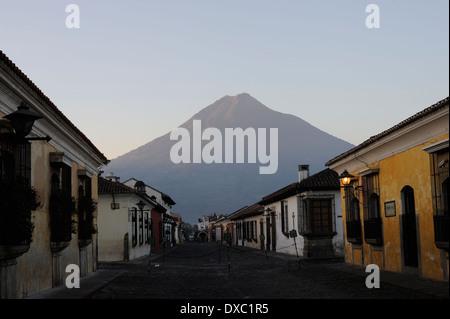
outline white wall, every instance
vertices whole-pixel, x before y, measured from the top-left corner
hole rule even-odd
[[[304,244],[303,237],[298,235],[298,204],[297,195],[295,195],[290,197],[283,200],[283,201],[287,201],[288,207],[288,219],[287,228],[288,232],[286,235],[282,232],[281,213],[281,201],[269,204],[265,208],[269,207],[276,212],[276,248],[277,252],[286,253],[286,254],[295,255],[303,256],[303,246]],[[294,239],[289,237],[289,231],[296,230],[298,236]],[[293,217],[293,213],[294,215],[294,220]]]
[[[304,238],[299,234],[298,219],[299,214],[298,195],[295,195],[282,200],[287,201],[288,207],[288,226],[287,228],[288,232],[295,229],[297,233],[295,240],[282,232],[281,213],[281,200],[264,206],[264,211],[268,208],[276,212],[276,248],[277,252],[286,253],[286,254],[295,255],[304,256],[305,253],[303,249],[304,245]],[[333,204],[334,209],[335,227],[337,234],[333,237],[332,242],[334,251],[339,255],[343,255],[344,251],[343,227],[341,201],[340,198],[340,191],[319,191],[314,193],[314,194],[334,197]],[[264,232],[266,232],[266,227],[264,224]],[[267,234],[265,234],[265,235],[267,239]]]
[[[128,249],[129,259],[132,260],[149,254],[150,250],[150,245],[146,243],[144,238],[143,244],[139,245],[139,236],[137,239],[137,245],[133,247],[132,242],[132,226],[130,208],[137,207],[136,204],[141,198],[133,194],[115,194],[115,202],[120,204],[120,209],[111,210],[112,194],[99,195],[98,208],[98,257],[99,261],[120,261],[124,259],[124,236],[128,232]],[[154,208],[148,202],[145,210]],[[148,212],[149,221],[151,219],[150,211]],[[145,236],[145,230],[142,234]],[[139,234],[139,226],[137,235]],[[152,226],[157,228],[157,225]]]

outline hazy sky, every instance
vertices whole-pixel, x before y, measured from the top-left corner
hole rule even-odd
[[[192,0],[62,1],[0,0],[0,48],[110,160],[174,129],[198,111],[224,96],[247,92],[271,109],[299,116],[314,126],[356,145],[449,95],[449,0],[332,1],[270,0]],[[80,29],[66,28],[66,6],[72,3],[78,5],[80,12]],[[366,7],[371,3],[380,7],[380,28],[366,28]]]

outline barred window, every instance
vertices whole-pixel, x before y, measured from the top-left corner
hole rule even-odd
[[[132,231],[132,245],[133,247],[137,245],[137,210],[134,206],[132,209],[131,207],[131,213]]]
[[[13,182],[19,177],[24,178],[29,184],[31,176],[31,144],[27,142],[26,143],[17,145],[12,149],[2,148],[0,147],[1,152],[0,155],[0,182]]]
[[[380,213],[379,194],[379,181],[378,174],[370,174],[362,177],[363,191],[363,212],[365,220],[370,220],[377,219],[381,217]]]
[[[448,149],[445,149],[431,154],[431,166],[432,186],[433,206],[435,215],[448,215],[449,211],[448,205],[449,193],[449,153]]]
[[[139,241],[139,245],[142,245],[144,241],[143,224],[143,212],[141,211],[139,211]]]
[[[435,243],[437,248],[446,250],[448,253],[449,247],[449,231],[450,227],[449,206],[449,156],[448,139],[425,148],[424,150],[430,153],[431,175],[431,188],[433,212],[434,216],[433,215],[435,238]]]
[[[288,202],[286,201],[281,201],[281,226],[282,232],[286,235],[287,235],[289,231],[288,226]]]
[[[349,222],[359,222],[360,220],[360,201],[358,197],[358,192],[354,189],[353,184],[350,186],[345,188],[345,205],[346,221]]]
[[[299,197],[300,205],[299,232],[304,235],[323,234],[329,234],[335,232],[334,209],[333,199],[329,197],[319,196],[315,197]]]
[[[329,233],[334,231],[333,228],[332,209],[332,205],[331,200],[311,200],[312,220],[312,233]]]

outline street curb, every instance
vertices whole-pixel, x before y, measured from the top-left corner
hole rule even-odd
[[[81,298],[83,299],[89,299],[94,295],[96,294],[102,289],[108,285],[112,282],[124,275],[127,271],[123,271],[123,272],[116,276],[110,279],[105,283],[99,287],[96,288],[88,293]]]

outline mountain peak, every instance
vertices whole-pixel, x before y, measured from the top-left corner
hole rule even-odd
[[[296,179],[298,163],[309,163],[312,171],[322,170],[323,164],[334,156],[354,146],[310,125],[299,117],[273,110],[267,107],[247,93],[241,93],[234,96],[225,96],[204,108],[180,126],[193,132],[193,120],[201,120],[201,129],[209,127],[217,128],[223,132],[227,128],[278,128],[278,171],[272,175],[261,175],[257,172],[259,164],[222,164],[192,163],[174,164],[170,158],[171,149],[176,142],[170,139],[170,134],[168,133],[116,159],[112,160],[107,169],[114,172],[123,178],[138,177],[144,181],[151,181],[152,185],[167,192],[177,202],[176,210],[182,214],[184,221],[195,220],[195,216],[216,212],[226,214],[257,200]],[[203,141],[203,147],[209,141]]]
[[[249,94],[247,93],[241,93],[234,96],[225,95],[223,98],[215,102],[217,102],[222,101],[231,105],[235,105],[239,104],[244,105],[249,102],[255,101],[259,103],[258,101]]]
[[[237,121],[239,122],[244,119],[249,119],[253,117],[258,113],[265,111],[272,111],[257,100],[247,93],[241,93],[234,96],[226,95],[212,104],[206,107],[195,115],[190,119],[201,119],[211,125],[214,123],[218,125],[216,121],[220,122],[230,120]]]

